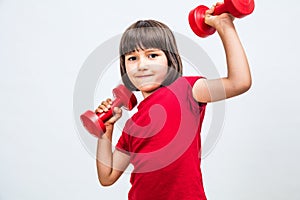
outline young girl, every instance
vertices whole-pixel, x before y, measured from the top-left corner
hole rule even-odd
[[[98,177],[100,182],[103,186],[112,185],[121,175],[130,163],[134,166],[130,181],[132,185],[128,195],[129,200],[172,200],[176,199],[185,200],[205,200],[206,196],[204,191],[200,166],[201,156],[200,157],[201,147],[200,132],[205,111],[206,103],[221,100],[239,95],[247,91],[251,84],[251,77],[249,67],[245,53],[234,26],[232,15],[225,13],[218,16],[212,16],[214,6],[206,12],[205,22],[216,29],[223,43],[226,55],[228,72],[227,77],[211,80],[200,77],[182,77],[182,64],[173,34],[167,26],[157,21],[151,20],[138,21],[132,25],[124,32],[120,44],[120,66],[122,79],[126,87],[133,91],[140,91],[145,99],[138,106],[138,111],[126,123],[121,136],[113,153],[111,143],[114,124],[121,116],[122,112],[120,108],[114,108],[115,115],[105,123],[107,131],[98,139],[97,160]],[[111,99],[106,99],[95,112],[107,112],[111,105]]]

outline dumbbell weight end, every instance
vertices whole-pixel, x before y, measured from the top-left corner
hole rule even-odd
[[[106,131],[106,128],[102,120],[99,120],[100,113],[98,113],[96,114],[95,112],[88,110],[80,116],[81,121],[86,130],[93,135],[98,138]]]
[[[204,38],[215,33],[216,29],[206,24],[204,20],[205,20],[205,11],[209,9],[207,6],[201,5],[190,11],[188,18],[190,26],[193,32],[198,36]]]

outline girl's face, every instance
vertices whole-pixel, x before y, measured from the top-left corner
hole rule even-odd
[[[165,54],[162,50],[158,49],[148,49],[142,50],[140,49],[125,55],[125,65],[128,76],[130,80],[135,86],[136,88],[140,90],[145,98],[151,94],[157,89],[161,86],[167,75],[168,71],[168,62],[167,58]]]

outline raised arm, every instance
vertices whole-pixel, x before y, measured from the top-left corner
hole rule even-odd
[[[243,47],[236,31],[235,27],[233,23],[234,18],[230,14],[226,13],[216,16],[211,15],[214,10],[214,6],[206,12],[205,23],[216,28],[219,35],[223,44],[226,56],[227,68],[227,76],[219,79],[206,80],[208,79],[200,79],[194,84],[193,89],[193,95],[196,100],[204,103],[217,101],[225,99],[239,95],[247,91],[251,86],[251,76],[248,61]]]
[[[112,153],[112,135],[114,127],[114,123],[121,117],[122,111],[120,108],[115,107],[114,111],[115,115],[105,123],[106,127],[106,132],[98,138],[97,155],[97,160],[96,162],[97,166],[98,178],[101,185],[105,186],[109,186],[116,182],[121,175],[128,166],[130,162],[130,159],[128,155],[117,150]],[[109,107],[110,107],[111,101],[109,98],[107,101],[102,103],[96,111],[99,112],[106,112]]]

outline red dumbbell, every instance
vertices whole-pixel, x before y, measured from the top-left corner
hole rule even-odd
[[[96,113],[92,111],[89,110],[84,113],[80,116],[80,118],[85,129],[93,135],[99,138],[101,134],[103,134],[106,130],[104,123],[113,116],[113,108],[116,107],[123,107],[128,110],[132,110],[137,104],[137,100],[134,94],[130,91],[123,85],[119,85],[119,86],[113,89],[113,94],[115,98],[112,103],[112,105],[108,112],[100,113]]]
[[[254,0],[224,0],[224,3],[221,4],[216,6],[213,15],[219,15],[223,13],[229,13],[235,17],[237,18],[241,18],[246,16],[252,13],[254,9]],[[188,18],[190,26],[194,33],[200,37],[206,37],[215,33],[216,29],[208,25],[204,22],[205,14],[206,10],[210,9],[209,8],[203,5],[201,5],[190,11]]]

